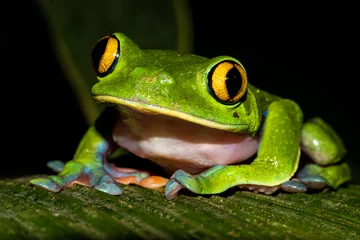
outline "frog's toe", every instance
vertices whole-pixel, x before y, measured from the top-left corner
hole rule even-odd
[[[165,187],[165,197],[169,200],[173,199],[174,198],[178,195],[178,193],[183,187],[176,179],[172,178],[167,183]]]
[[[101,168],[96,168],[88,167],[85,172],[89,179],[89,186],[94,188],[100,191],[113,195],[118,195],[122,194],[122,191],[118,183],[108,174]]]
[[[325,179],[318,175],[308,175],[306,176],[298,179],[309,188],[314,189],[323,189],[328,186],[327,181],[326,183]]]
[[[139,185],[143,187],[152,189],[157,188],[163,187],[166,186],[166,185],[169,180],[169,179],[159,176],[150,176],[140,181]]]
[[[281,186],[282,189],[287,192],[298,193],[305,192],[307,191],[307,187],[302,183],[296,180],[289,180],[291,181],[284,182]]]
[[[96,182],[93,187],[98,190],[106,193],[112,195],[121,195],[123,191],[116,181],[110,176],[109,175],[105,175],[99,180],[101,181]]]
[[[61,191],[62,187],[50,179],[46,178],[35,178],[37,179],[33,179],[29,182],[32,184],[45,189],[53,192],[57,192]]]
[[[202,193],[202,186],[200,182],[195,177],[188,173],[182,170],[178,170],[173,174],[173,178],[175,179],[186,188],[191,191],[198,194]]]
[[[170,200],[177,196],[178,192],[183,188],[185,188],[195,193],[201,193],[202,186],[201,185],[195,177],[188,173],[182,170],[177,170],[170,179],[167,183],[165,187],[165,197]]]
[[[31,183],[42,188],[55,192],[58,192],[76,180],[81,175],[78,173],[74,174],[69,174],[61,176],[53,175],[48,176],[48,178],[41,178],[33,179],[29,182]]]
[[[59,173],[63,171],[65,165],[64,162],[63,162],[59,160],[53,160],[55,161],[51,161],[47,162],[47,167],[48,167],[54,171],[54,172]]]

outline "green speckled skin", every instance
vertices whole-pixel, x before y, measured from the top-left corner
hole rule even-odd
[[[92,88],[92,93],[98,102],[114,105],[124,105],[140,111],[167,115],[212,128],[243,134],[249,134],[260,139],[256,158],[250,163],[234,165],[216,165],[195,177],[181,170],[176,171],[166,187],[165,194],[170,200],[180,186],[199,194],[211,194],[220,193],[231,187],[239,185],[278,186],[294,178],[299,165],[301,146],[314,155],[317,164],[303,171],[303,176],[320,175],[328,185],[335,188],[350,179],[350,172],[346,164],[339,162],[346,152],[341,140],[331,128],[321,120],[312,121],[304,125],[302,110],[294,101],[270,94],[249,84],[245,95],[237,104],[227,105],[216,101],[209,93],[207,82],[208,73],[214,65],[225,59],[241,64],[237,59],[227,56],[221,56],[210,59],[190,54],[185,54],[167,50],[142,50],[122,33],[114,33],[120,44],[120,56],[114,71],[104,77],[98,77],[99,82]],[[59,176],[51,176],[47,179],[37,179],[30,181],[34,184],[56,192],[60,190],[79,176],[88,175],[91,181],[90,185],[102,191],[116,195],[121,194],[121,190],[101,166],[105,162],[106,156],[116,149],[110,135],[117,115],[111,110],[106,110],[84,136],[72,161],[68,162]],[[314,146],[314,141],[322,144]],[[329,169],[327,164],[334,164]]]
[[[304,147],[304,149],[312,158],[317,164],[324,165],[333,164],[339,162],[346,152],[345,147],[341,140],[334,130],[325,122],[321,119],[317,117],[312,119],[304,124],[302,130],[303,139],[302,144]]]
[[[144,107],[147,104],[163,108],[172,109],[180,113],[186,113],[194,116],[199,119],[204,119],[221,124],[224,130],[239,132],[256,133],[261,124],[261,106],[257,106],[260,102],[257,101],[254,93],[250,89],[247,93],[247,101],[243,101],[234,106],[220,104],[209,95],[207,84],[207,75],[211,68],[218,62],[223,59],[230,59],[241,64],[239,61],[231,57],[222,56],[210,59],[190,54],[184,54],[173,51],[153,50],[143,51],[128,38],[124,35],[117,33],[116,35],[122,44],[120,60],[116,68],[111,74],[99,79],[99,82],[91,89],[94,96],[102,96],[107,95],[138,102],[144,102]],[[240,119],[234,117],[235,112],[240,116],[247,116]]]
[[[256,159],[250,164],[245,164],[226,166],[217,166],[200,175],[195,178],[187,177],[182,179],[180,173],[178,178],[175,176],[178,181],[187,188],[194,192],[202,194],[209,194],[220,193],[231,187],[238,185],[247,184],[265,186],[275,186],[287,181],[292,177],[297,169],[300,155],[300,142],[301,136],[302,114],[301,110],[296,103],[290,100],[285,99],[272,102],[267,109],[268,113],[264,125],[260,144]]]

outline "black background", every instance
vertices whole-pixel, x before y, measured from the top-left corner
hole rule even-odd
[[[358,147],[359,125],[357,116],[359,103],[358,98],[358,44],[355,6],[333,3],[305,5],[299,2],[285,5],[264,4],[255,2],[251,4],[238,1],[224,1],[189,1],[193,14],[194,34],[194,53],[208,57],[214,57],[218,55],[230,55],[239,59],[247,70],[250,82],[254,85],[281,96],[295,100],[303,108],[305,117],[320,116],[332,125],[343,139],[348,149],[347,159],[353,171],[354,182],[360,183],[360,170],[357,151]],[[11,2],[3,9],[8,15],[2,14],[1,47],[1,97],[2,157],[0,171],[0,177],[20,176],[24,174],[51,173],[45,166],[46,161],[55,159],[68,160],[72,157],[79,140],[86,130],[86,125],[84,120],[56,59],[49,38],[49,34],[46,23],[33,1]]]

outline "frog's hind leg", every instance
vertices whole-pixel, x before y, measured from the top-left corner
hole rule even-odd
[[[315,164],[308,164],[297,173],[297,178],[293,179],[282,184],[281,186],[284,191],[291,192],[306,192],[314,190],[322,190],[331,187],[335,189],[345,182],[350,180],[350,170],[346,162],[341,164],[334,165],[328,166],[322,166]]]
[[[313,118],[303,124],[301,142],[303,152],[309,156],[316,164],[308,164],[297,172],[297,177],[308,189],[323,189],[329,186],[336,189],[336,188],[350,179],[351,175],[350,170],[347,164],[340,162],[346,153],[346,150],[342,141],[333,129],[326,122],[319,118]]]
[[[339,187],[342,184],[350,180],[351,175],[349,167],[346,162],[334,165],[326,166],[322,166],[315,164],[308,164],[297,173],[297,176],[300,181],[310,189],[323,189],[329,186],[335,189]]]
[[[314,190],[322,190],[331,187],[335,189],[350,179],[350,170],[346,162],[341,164],[334,165],[328,166],[322,166],[315,164],[308,164],[297,173],[297,177],[289,181],[285,182],[281,185],[282,190],[289,192],[306,192]]]
[[[291,192],[306,192],[314,190],[321,190],[329,187],[336,188],[343,183],[350,179],[350,171],[348,165],[345,163],[339,163],[346,152],[346,150],[341,140],[334,130],[324,121],[319,118],[314,118],[304,123],[302,130],[301,144],[303,152],[311,158],[316,164],[308,164],[306,165],[298,171],[295,178],[283,183],[281,186],[284,191]]]
[[[337,163],[342,160],[342,159],[346,153],[345,147],[342,141],[335,131],[331,127],[330,125],[320,118],[316,117],[309,120],[303,124],[301,136],[301,147],[303,152],[305,153],[316,163],[323,166]]]
[[[319,175],[313,174],[312,174],[307,170],[305,168],[301,168],[301,170],[297,172],[297,173],[294,178],[281,184],[281,189],[286,192],[295,193],[301,193],[308,192],[313,190],[326,189],[329,185],[325,179]],[[301,172],[302,174],[299,173]]]

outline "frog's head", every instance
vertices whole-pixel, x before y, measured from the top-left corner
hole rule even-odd
[[[103,103],[108,103],[120,106],[125,106],[146,114],[161,114],[174,117],[212,128],[235,132],[254,133],[259,129],[261,118],[261,113],[255,96],[249,87],[246,71],[242,65],[237,59],[227,56],[221,56],[209,59],[191,54],[186,54],[168,50],[142,50],[126,36],[120,33],[114,33],[113,35],[102,38],[96,43],[91,54],[93,66],[99,81],[92,89],[92,93],[96,101]]]

